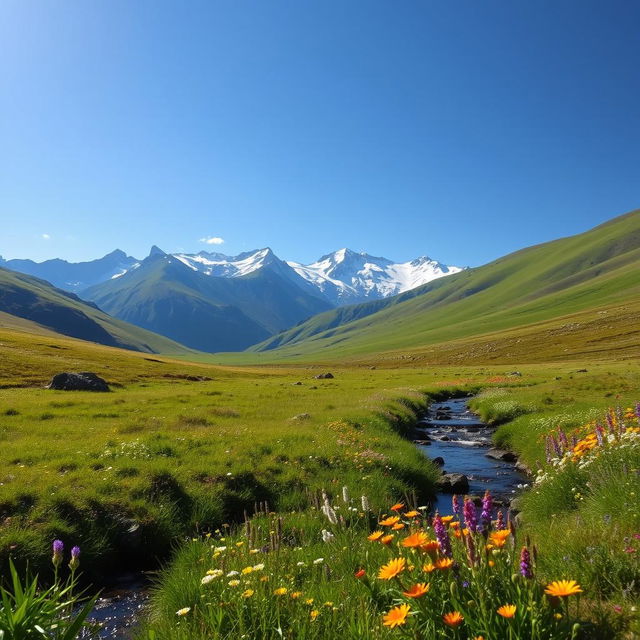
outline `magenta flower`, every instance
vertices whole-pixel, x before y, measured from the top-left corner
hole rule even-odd
[[[471,532],[476,533],[478,529],[477,522],[477,515],[476,508],[473,502],[467,497],[466,497],[464,501],[463,510],[464,518],[466,526]]]
[[[437,512],[433,521],[434,531],[439,544],[441,554],[446,557],[451,558],[453,554],[452,551],[451,544],[448,533],[439,514]]]
[[[523,546],[521,551],[520,558],[520,572],[523,577],[529,579],[533,579],[533,573],[530,554],[526,546]]]
[[[491,517],[493,506],[492,496],[488,490],[486,490],[482,502],[482,507],[481,520],[483,529],[489,529],[491,522]]]

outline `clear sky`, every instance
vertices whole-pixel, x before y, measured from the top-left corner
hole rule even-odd
[[[481,0],[227,0],[1,0],[0,13],[0,253],[6,257],[92,259],[117,248],[142,258],[154,243],[167,251],[212,249],[231,254],[270,245],[280,257],[307,262],[343,246],[402,261],[425,254],[454,265],[477,265],[523,246],[578,232],[640,206],[640,3],[627,0],[539,0],[524,2]],[[223,244],[204,244],[205,237],[223,239]]]

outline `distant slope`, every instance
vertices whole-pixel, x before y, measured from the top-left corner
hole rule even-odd
[[[155,251],[136,268],[120,277],[90,288],[82,293],[108,312],[126,321],[157,332],[195,348],[206,351],[220,351],[241,350],[281,330],[330,307],[329,303],[321,299],[315,291],[308,293],[289,279],[289,272],[295,276],[293,270],[276,258],[246,275],[232,278],[206,275],[186,264],[179,258]]]
[[[30,331],[40,327],[47,331],[105,345],[153,353],[188,353],[188,349],[164,337],[125,323],[109,316],[94,305],[82,301],[74,294],[57,289],[47,282],[27,275],[0,268],[0,326],[22,327]],[[20,320],[11,321],[12,317]]]
[[[539,322],[587,309],[636,299],[640,294],[640,211],[632,211],[585,233],[521,250],[481,267],[457,273],[396,297],[362,305],[334,310],[317,316],[254,347],[255,352],[278,348],[272,355],[276,359],[317,356],[324,358],[416,348]]]

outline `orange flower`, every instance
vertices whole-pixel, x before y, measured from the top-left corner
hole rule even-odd
[[[388,613],[383,616],[383,625],[392,628],[405,624],[411,606],[404,604],[390,610]]]
[[[408,591],[404,591],[403,593],[406,597],[413,598],[418,598],[426,594],[430,589],[430,583],[419,583],[412,586]]]
[[[428,541],[420,546],[421,551],[429,553],[433,553],[439,550],[439,544],[437,541],[433,540],[428,540]]]
[[[491,542],[495,547],[500,548],[504,546],[508,537],[510,536],[510,530],[499,530],[491,533],[489,537]]]
[[[400,558],[394,559],[382,567],[379,571],[378,578],[380,579],[389,580],[395,577],[404,571],[406,566],[406,562],[405,558]]]
[[[360,570],[356,571],[354,575],[356,579],[358,579],[362,578],[366,575],[366,571],[363,569],[358,569]]]
[[[397,516],[390,516],[379,522],[380,526],[392,526],[399,522],[400,518]]]
[[[416,517],[420,515],[419,511],[415,510],[413,510],[403,514],[408,518],[412,518]]]
[[[454,560],[449,558],[442,558],[437,560],[435,564],[435,568],[441,570],[445,570],[449,569],[453,566],[454,562]]]
[[[397,512],[401,510],[405,507],[404,503],[397,503],[390,507],[391,512],[392,511]]]
[[[392,526],[392,530],[400,530],[404,528],[406,526],[402,523],[397,523]]]
[[[516,605],[503,605],[497,609],[497,613],[504,618],[513,618],[515,615],[517,609]]]
[[[369,535],[368,538],[369,541],[377,541],[383,536],[383,532],[379,530],[378,530]]]
[[[430,573],[436,570],[436,568],[433,563],[427,563],[423,565],[423,571],[427,573]]]
[[[458,529],[460,526],[460,522],[458,521],[451,521],[449,524],[449,528],[452,529]]]
[[[579,584],[574,580],[561,580],[559,581],[554,581],[547,586],[544,593],[555,597],[565,597],[583,592]]]
[[[394,537],[394,535],[393,534],[390,534],[383,536],[380,540],[381,543],[385,545],[389,545],[392,541]]]
[[[453,519],[454,517],[453,515],[449,515],[447,516],[441,516],[441,521],[446,524],[446,523],[450,523]]]
[[[410,548],[419,547],[427,543],[429,539],[425,533],[421,531],[419,531],[410,535],[403,540],[402,541],[402,546]]]
[[[443,615],[443,621],[447,626],[454,627],[458,627],[464,622],[464,618],[459,611],[453,611]]]

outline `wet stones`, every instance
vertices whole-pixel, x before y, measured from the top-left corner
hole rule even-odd
[[[442,493],[463,494],[467,493],[469,489],[469,481],[466,475],[458,473],[445,473],[437,480],[438,488]]]
[[[517,462],[517,456],[513,452],[505,450],[492,448],[487,451],[485,455],[490,458],[506,462]]]

